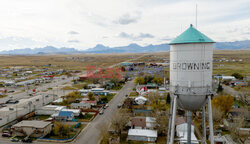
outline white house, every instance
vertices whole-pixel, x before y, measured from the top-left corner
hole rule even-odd
[[[139,96],[135,98],[135,102],[138,104],[145,104],[146,103],[148,99],[142,96]]]
[[[237,79],[233,76],[222,76],[222,80],[235,80]]]
[[[42,107],[35,110],[35,114],[38,115],[51,115],[55,113],[57,113],[62,110],[67,108],[65,107],[67,106],[62,106],[52,105],[49,105]]]
[[[129,140],[142,141],[155,142],[157,139],[157,132],[156,130],[140,129],[129,129],[128,134],[128,138]]]
[[[73,103],[69,106],[73,109],[90,109],[91,108],[91,104],[89,103]]]

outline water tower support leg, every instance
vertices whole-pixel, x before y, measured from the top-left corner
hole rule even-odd
[[[172,117],[173,105],[173,99],[171,96],[170,108],[169,113],[169,115],[168,120],[169,118],[168,125],[168,131],[167,140],[167,144],[169,144],[171,131],[171,121]]]
[[[214,144],[214,140],[213,125],[212,111],[211,100],[211,96],[208,96],[208,108],[209,118],[209,122],[210,136],[210,143],[213,144]]]
[[[202,121],[203,135],[203,144],[206,144],[206,118],[205,109],[206,111],[205,104],[202,108]]]
[[[192,112],[191,111],[187,111],[187,123],[188,121],[187,130],[188,130],[187,141],[188,144],[191,144],[191,129],[192,123],[191,125]]]
[[[173,144],[174,142],[175,129],[175,125],[176,113],[176,102],[177,96],[175,95],[173,95],[173,110],[172,111],[173,115],[172,113],[171,131],[170,143],[168,144]]]

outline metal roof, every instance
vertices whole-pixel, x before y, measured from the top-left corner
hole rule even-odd
[[[157,131],[155,130],[141,129],[129,129],[128,134],[130,136],[141,136],[152,137],[156,137],[157,139]]]
[[[39,128],[43,128],[52,123],[50,122],[41,121],[35,120],[24,120],[12,126],[13,127],[30,127]]]
[[[192,24],[191,24],[189,28],[180,35],[174,39],[174,40],[170,42],[170,45],[177,44],[194,43],[214,43],[214,41],[196,29],[194,28]]]
[[[71,111],[60,111],[58,115],[58,116],[65,117],[69,117],[74,113]]]

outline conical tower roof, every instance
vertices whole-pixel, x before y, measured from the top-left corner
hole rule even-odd
[[[214,41],[205,35],[203,34],[193,27],[192,23],[189,28],[180,35],[174,39],[174,40],[170,42],[170,45],[177,44],[194,43],[214,43]]]

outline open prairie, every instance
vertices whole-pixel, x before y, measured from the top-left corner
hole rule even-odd
[[[63,55],[43,55],[21,56],[0,56],[0,67],[9,66],[43,66],[51,63],[54,67],[56,69],[60,68],[78,70],[84,70],[88,66],[105,67],[125,61],[131,60],[135,62],[153,62],[160,63],[169,60],[169,52],[160,52],[156,53],[151,53],[143,54],[139,53],[133,54],[129,53],[121,54],[85,54]],[[244,75],[250,76],[250,50],[230,50],[232,51],[226,50],[214,50],[214,67],[213,74],[219,74],[230,75],[235,72],[238,72]]]
[[[213,65],[214,65],[213,73],[215,74],[219,74],[230,75],[235,72],[238,72],[246,76],[249,76],[250,74],[250,50],[216,50],[214,51],[214,55],[213,57],[214,61]],[[163,62],[167,60],[169,60],[169,52],[161,52],[159,53],[150,53],[139,59],[136,61],[151,62]]]
[[[86,69],[87,66],[96,66],[97,68],[102,67],[104,67],[119,63],[120,62],[136,58],[137,57],[141,55],[139,54],[77,54],[71,55],[43,55],[17,56],[8,56],[4,55],[0,56],[0,65],[1,67],[12,66],[28,66],[26,67],[34,66],[43,67],[44,65],[51,64],[55,69],[64,68],[62,69],[77,70],[82,70]]]

